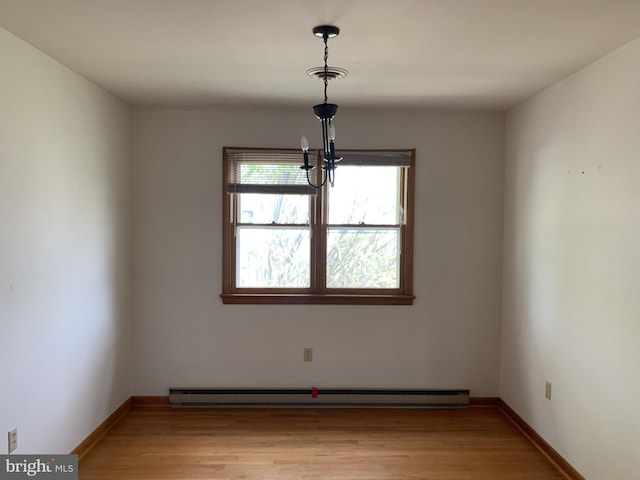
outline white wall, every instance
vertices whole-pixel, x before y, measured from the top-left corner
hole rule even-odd
[[[640,396],[640,294],[640,129],[640,38],[507,113],[504,290],[500,396],[588,479],[638,479],[640,424],[636,401]],[[544,399],[544,380],[552,381],[552,401]]]
[[[4,30],[0,29],[0,366],[0,435],[17,426],[19,431],[19,453],[68,453],[131,394],[130,363],[130,111],[125,105]]]
[[[336,117],[339,147],[348,148],[417,148],[415,305],[410,307],[348,306],[260,306],[222,305],[221,300],[221,256],[222,146],[296,147],[303,132],[316,147],[321,129],[310,108],[297,110],[139,108],[134,110],[134,354],[135,370],[134,393],[140,395],[166,395],[170,386],[366,386],[471,388],[473,395],[498,395],[503,175],[503,115],[488,113],[448,113],[405,111],[351,111],[343,106]],[[302,362],[302,351],[305,346],[314,347],[314,362]]]

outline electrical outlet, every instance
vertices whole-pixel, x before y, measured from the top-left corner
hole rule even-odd
[[[9,454],[16,450],[18,445],[17,434],[17,428],[14,428],[14,429],[8,432],[8,452]]]
[[[304,348],[303,355],[304,362],[312,362],[313,358],[313,349],[309,347],[305,347],[307,348]]]
[[[552,385],[549,381],[545,382],[545,398],[549,400],[551,400],[551,395]]]

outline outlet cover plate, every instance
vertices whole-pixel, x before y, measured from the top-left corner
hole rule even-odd
[[[18,445],[17,440],[17,428],[15,428],[8,432],[8,452],[9,454],[16,450]]]
[[[313,358],[313,349],[309,347],[305,347],[307,348],[304,348],[303,355],[304,362],[312,362]]]
[[[551,383],[547,381],[545,384],[545,398],[549,400],[551,400],[552,383],[551,385]]]

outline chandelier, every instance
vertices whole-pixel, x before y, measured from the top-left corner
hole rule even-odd
[[[335,156],[335,128],[333,120],[338,108],[338,104],[328,103],[327,90],[329,80],[345,77],[348,71],[340,68],[328,66],[328,39],[336,37],[340,31],[338,27],[330,25],[323,25],[313,28],[313,34],[324,41],[324,66],[311,68],[307,71],[308,75],[321,79],[324,84],[324,102],[313,106],[313,110],[316,116],[320,121],[322,126],[323,152],[322,177],[320,183],[313,183],[309,172],[316,167],[310,164],[308,156],[309,142],[306,136],[301,136],[301,148],[303,152],[303,164],[300,168],[306,171],[308,184],[312,187],[318,189],[324,186],[328,181],[330,185],[334,186],[336,164],[343,159]]]

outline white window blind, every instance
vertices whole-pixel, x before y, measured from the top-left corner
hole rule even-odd
[[[227,175],[227,193],[236,193],[281,194],[292,194],[303,195],[315,194],[316,190],[309,186],[307,182],[306,172],[299,167],[303,164],[303,156],[301,151],[272,150],[232,149],[226,149]]]
[[[303,164],[303,153],[299,150],[236,149],[230,148],[225,150],[228,176],[227,181],[227,193],[285,194],[314,195],[317,190],[308,185],[306,172],[299,167]],[[339,165],[352,166],[386,166],[409,167],[411,163],[412,153],[408,151],[345,151],[338,154],[344,158],[338,163],[337,175],[339,177]],[[320,151],[309,150],[310,163],[317,163],[320,156]]]

